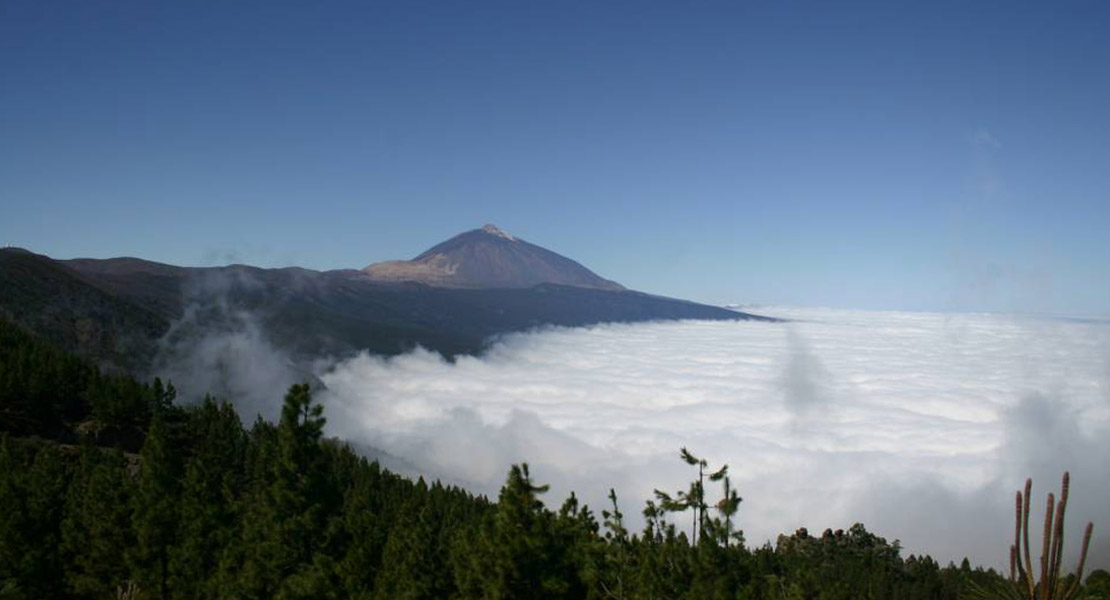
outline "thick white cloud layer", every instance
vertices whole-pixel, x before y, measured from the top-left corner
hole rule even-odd
[[[610,486],[616,488],[626,513],[637,513],[654,488],[677,490],[690,480],[691,471],[676,458],[681,445],[717,465],[727,462],[744,499],[740,522],[751,544],[803,526],[816,531],[860,521],[881,535],[900,539],[908,552],[928,552],[945,561],[969,557],[987,566],[1003,566],[1011,534],[1013,493],[1032,474],[1038,498],[1055,488],[1064,469],[1072,470],[1073,498],[1069,521],[1073,549],[1086,520],[1096,520],[1096,534],[1110,528],[1110,322],[989,315],[785,309],[764,309],[765,314],[793,319],[788,323],[694,321],[549,330],[503,337],[482,358],[465,357],[452,364],[421,349],[390,360],[362,354],[323,373],[330,433],[352,441],[372,445],[406,461],[414,471],[494,494],[512,462],[528,461],[539,480],[554,484],[548,502],[558,503],[572,490],[598,508]],[[1096,565],[1110,562],[1105,535],[1098,535]]]

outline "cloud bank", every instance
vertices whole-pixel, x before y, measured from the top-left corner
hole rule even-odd
[[[636,515],[654,488],[679,490],[691,476],[676,454],[683,445],[717,465],[727,462],[744,499],[739,519],[750,543],[757,544],[803,526],[816,531],[862,522],[885,537],[901,539],[906,551],[1003,567],[1011,534],[1013,492],[1031,475],[1038,498],[1057,488],[1062,470],[1072,471],[1073,491],[1068,524],[1073,542],[1088,519],[1096,522],[1093,564],[1107,566],[1110,519],[1110,322],[971,314],[908,313],[784,308],[764,312],[794,320],[789,323],[678,322],[557,329],[502,337],[483,357],[462,357],[452,364],[423,349],[389,359],[362,354],[322,371],[330,434],[404,458],[413,471],[494,494],[512,462],[529,461],[539,480],[553,484],[548,502],[558,503],[573,489],[597,509],[611,486],[616,488],[626,513]]]

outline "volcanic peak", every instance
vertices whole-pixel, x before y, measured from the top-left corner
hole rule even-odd
[[[377,280],[391,282],[416,282],[436,287],[488,289],[509,288],[527,288],[546,283],[613,291],[625,290],[620,284],[602,278],[575,261],[516,237],[493,225],[487,224],[481,228],[464,232],[436,245],[409,261],[388,261],[371,264],[361,271]]]

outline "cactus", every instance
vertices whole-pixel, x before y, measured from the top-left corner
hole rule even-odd
[[[128,580],[124,583],[126,584],[117,586],[116,591],[116,600],[135,600],[139,597],[140,589],[133,581]]]
[[[1007,585],[988,590],[976,586],[973,595],[980,598],[1003,598],[1009,600],[1067,600],[1075,597],[1079,590],[1093,529],[1093,523],[1088,523],[1082,543],[1080,557],[1074,579],[1070,580],[1061,576],[1064,538],[1064,525],[1070,487],[1070,474],[1064,473],[1058,503],[1052,492],[1048,495],[1043,527],[1039,580],[1034,580],[1033,565],[1030,552],[1029,532],[1032,480],[1027,480],[1024,489],[1017,492],[1015,502],[1015,526],[1014,541],[1009,551],[1010,571]]]

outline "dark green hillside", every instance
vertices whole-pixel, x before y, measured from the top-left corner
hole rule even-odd
[[[47,257],[16,249],[0,249],[0,315],[41,336],[57,347],[83,355],[102,365],[131,369],[141,369],[153,353],[154,341],[168,331],[169,323],[166,317],[150,310],[142,303],[115,293],[68,267]]]
[[[703,305],[629,291],[612,291],[548,284],[522,289],[459,289],[431,287],[415,283],[382,284],[349,272],[326,272],[302,285],[296,293],[284,293],[281,285],[266,283],[266,293],[257,292],[268,330],[281,342],[307,355],[324,351],[338,353],[365,348],[384,354],[394,354],[418,345],[449,355],[480,353],[491,336],[550,325],[572,327],[608,323],[622,323],[684,319],[736,320],[761,318]],[[305,331],[317,332],[316,336],[304,336]]]
[[[175,319],[181,316],[181,310],[184,303],[182,280],[188,275],[188,269],[134,258],[118,258],[109,260],[79,259],[58,262],[80,273],[101,287],[120,297],[126,298],[167,319]]]

